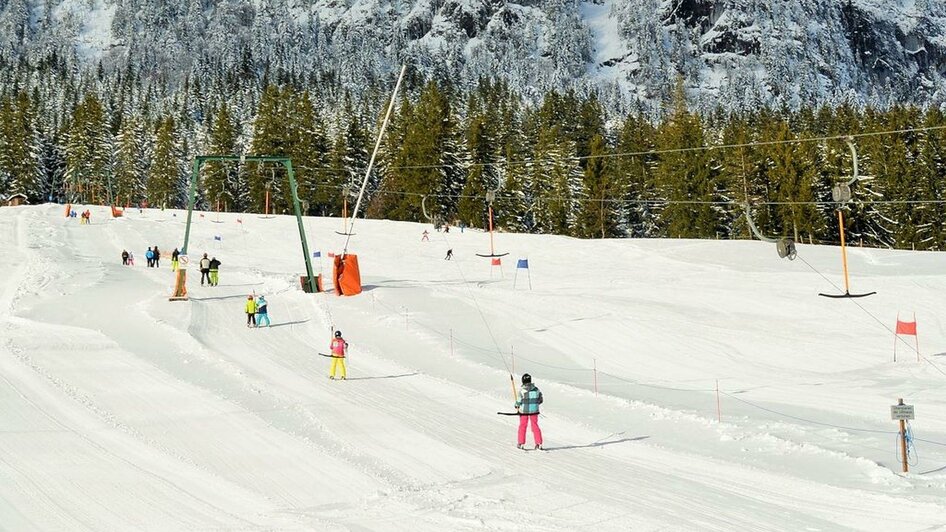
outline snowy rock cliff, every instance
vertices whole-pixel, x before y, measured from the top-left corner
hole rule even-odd
[[[33,65],[52,62],[63,68],[100,68],[106,71],[136,70],[146,80],[175,84],[186,74],[213,68],[248,75],[265,71],[299,77],[328,74],[355,90],[410,61],[425,76],[448,77],[463,88],[483,77],[503,77],[526,96],[536,96],[551,88],[597,89],[605,100],[622,104],[664,101],[680,75],[700,106],[732,108],[850,102],[888,105],[898,102],[940,105],[946,98],[946,0],[595,0],[588,2],[573,0],[258,0],[251,2],[232,0],[0,0],[0,63],[8,69],[24,60]]]

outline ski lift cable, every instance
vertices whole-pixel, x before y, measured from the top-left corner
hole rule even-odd
[[[921,127],[869,132],[849,133],[827,136],[791,139],[728,144],[684,147],[594,155],[576,156],[569,158],[576,161],[598,159],[630,157],[648,155],[690,152],[791,144],[799,144],[868,137],[941,130],[946,130],[946,126],[925,126]],[[470,167],[519,166],[524,165],[550,163],[552,160],[532,159],[524,159],[516,161],[473,163],[466,165]],[[454,166],[449,164],[434,164],[430,165],[413,165],[393,166],[388,168],[393,170],[402,169],[429,169],[448,168]]]
[[[362,201],[374,163],[382,141],[384,133],[395,105],[398,92],[406,70],[406,63],[401,69],[396,83],[383,121],[377,138],[376,143],[362,182],[356,204],[351,216],[351,221],[348,230],[342,256],[346,256],[352,233],[356,217]]]
[[[916,348],[898,335],[895,335],[896,339],[908,348],[917,354],[919,358],[923,359],[942,375],[946,376],[946,372],[935,363],[927,357],[922,355]],[[849,300],[891,334],[895,332],[892,328],[863,306],[854,298]],[[833,286],[836,290],[840,292],[841,288],[813,266],[807,261],[802,256],[797,257],[812,270]]]
[[[596,203],[610,203],[632,205],[698,205],[721,206],[744,206],[746,202],[734,200],[688,200],[654,199],[593,198],[584,198],[576,201]],[[452,199],[485,199],[485,196],[478,195],[437,193],[431,194],[385,189],[377,189],[373,194],[386,194],[403,196],[447,198]],[[756,206],[835,206],[836,201],[759,201],[751,203]],[[866,203],[874,205],[907,205],[946,204],[946,199],[917,199],[915,200],[872,200]],[[552,196],[541,196],[545,200],[555,201],[576,200],[571,198]],[[496,201],[512,199],[514,196],[496,196]],[[325,188],[342,188],[339,186],[325,185]]]
[[[509,364],[506,359],[485,314],[470,286],[470,284],[460,265],[459,261],[450,261],[453,262],[468,292],[470,298],[473,302],[476,309],[484,325],[495,348],[501,359],[506,370],[509,374],[513,384],[513,391],[515,396],[515,383],[513,379],[513,374]],[[449,250],[453,248],[452,242],[447,238],[446,233],[441,233],[441,237],[449,247]]]

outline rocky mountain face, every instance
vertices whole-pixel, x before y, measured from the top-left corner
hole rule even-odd
[[[946,0],[519,0],[252,0],[0,0],[0,68],[7,71],[50,65],[65,71],[134,72],[147,82],[165,90],[209,70],[240,75],[270,75],[317,82],[328,78],[357,92],[409,62],[418,76],[443,78],[464,89],[485,77],[504,78],[527,98],[537,98],[550,89],[596,90],[608,105],[654,107],[668,98],[681,75],[694,104],[703,109],[730,109],[848,103],[941,105],[946,99]]]

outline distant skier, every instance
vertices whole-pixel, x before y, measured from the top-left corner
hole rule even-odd
[[[171,258],[171,263],[172,271],[177,271],[179,268],[179,258],[180,254],[179,249],[175,248],[172,253]]]
[[[159,267],[160,253],[158,246],[154,246],[154,267],[157,268]]]
[[[247,315],[247,327],[256,327],[256,320],[255,318],[257,310],[257,304],[254,299],[253,295],[249,295],[245,307],[245,311]]]
[[[129,252],[128,257],[128,265],[130,266],[134,266],[134,257],[133,252]]]
[[[345,357],[348,344],[342,336],[341,331],[335,331],[333,340],[330,345],[332,360],[330,371],[330,379],[335,380],[336,368],[340,368],[341,379],[346,380],[346,374]]]
[[[543,440],[541,430],[538,424],[539,410],[539,406],[543,401],[543,397],[541,392],[532,382],[531,374],[523,374],[521,379],[522,385],[519,394],[519,398],[514,405],[520,414],[519,419],[518,440],[517,447],[523,450],[526,439],[526,433],[527,425],[531,423],[532,432],[535,443],[535,449],[542,449]]]
[[[154,259],[154,253],[151,247],[148,247],[147,251],[146,252],[146,257],[147,267],[153,267]]]
[[[263,320],[268,328],[270,325],[270,320],[268,316],[268,312],[267,303],[264,296],[260,295],[257,300],[256,317],[256,326],[259,327],[263,326]]]
[[[121,254],[122,262],[123,265],[128,265],[129,254],[127,250],[123,250]]]
[[[201,273],[201,286],[205,285],[204,284],[204,279],[206,278],[209,285],[210,281],[209,273],[210,271],[210,260],[205,252],[202,258],[199,262],[199,269]]]
[[[429,232],[426,230],[424,230],[422,234],[422,241],[429,241]]]
[[[445,224],[444,227],[444,233],[449,233],[450,231],[450,226],[449,224]]]
[[[452,249],[448,249],[445,259],[445,260],[449,260],[448,261],[452,259],[453,253]]]
[[[218,274],[221,263],[216,257],[212,257],[209,263],[209,280],[210,286],[217,286],[219,279]]]

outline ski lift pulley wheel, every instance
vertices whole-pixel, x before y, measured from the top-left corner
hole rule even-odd
[[[493,191],[487,191],[486,194],[486,199],[488,203],[493,203],[495,200],[495,192]]]
[[[851,200],[851,190],[849,185],[845,183],[841,183],[834,186],[832,190],[832,198],[834,202],[839,203],[846,203]]]
[[[797,255],[797,250],[793,239],[785,238],[777,240],[777,251],[780,258],[787,258],[790,260],[794,260]]]

